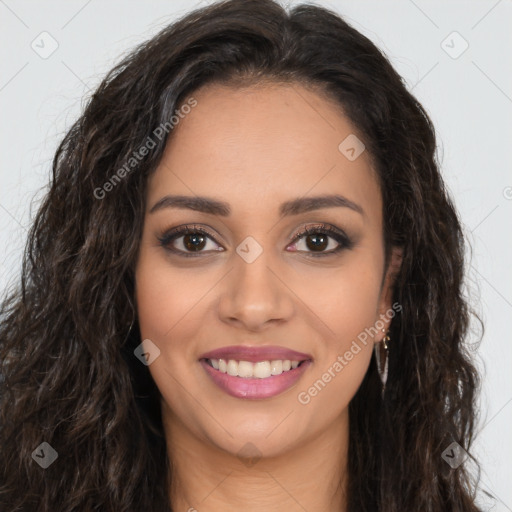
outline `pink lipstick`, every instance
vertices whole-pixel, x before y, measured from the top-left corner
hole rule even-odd
[[[291,388],[300,378],[312,362],[312,357],[308,354],[277,346],[262,346],[258,347],[242,346],[230,346],[214,350],[202,355],[199,360],[206,372],[215,384],[228,394],[237,398],[254,399],[263,399],[275,396]]]

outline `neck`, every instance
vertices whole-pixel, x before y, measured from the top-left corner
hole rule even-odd
[[[346,511],[347,458],[348,442],[348,410],[336,421],[330,424],[329,430],[318,432],[308,440],[274,457],[258,457],[256,447],[254,458],[242,458],[233,453],[229,453],[190,432],[167,408],[163,416],[169,457],[172,470],[170,494],[172,509],[177,511],[224,512],[262,512],[280,512],[284,510],[292,512]],[[251,453],[251,445],[246,445],[244,453]]]

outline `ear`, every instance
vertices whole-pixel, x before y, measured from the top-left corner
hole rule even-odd
[[[403,252],[402,247],[394,246],[392,250],[381,290],[377,315],[377,321],[379,326],[383,325],[382,329],[375,337],[375,342],[381,342],[387,332],[392,319],[398,311],[401,311],[402,305],[392,305],[393,295],[393,290],[396,279],[401,267]]]

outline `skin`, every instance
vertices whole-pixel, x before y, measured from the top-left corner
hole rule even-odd
[[[373,346],[385,336],[379,330],[332,380],[306,404],[299,403],[298,394],[308,390],[366,328],[374,325],[391,307],[391,272],[398,266],[399,254],[394,250],[390,266],[385,270],[381,193],[366,150],[352,162],[337,149],[341,141],[357,131],[335,105],[320,94],[297,84],[262,84],[242,90],[214,84],[193,92],[198,105],[174,128],[159,167],[149,179],[144,227],[136,270],[136,299],[141,335],[159,347],[160,355],[148,367],[161,393],[161,405],[169,456],[174,468],[170,492],[173,510],[224,511],[304,511],[346,510],[345,493],[348,441],[348,405],[363,379],[373,354]],[[278,345],[312,355],[313,363],[294,386],[278,396],[261,400],[235,399],[216,386],[199,363],[200,355],[217,348],[239,344],[251,346]],[[346,232],[355,245],[336,254],[315,258],[305,239],[292,241],[301,227],[326,222]],[[158,240],[169,228],[192,223],[215,233],[199,257],[185,257],[167,252]],[[164,208],[150,214],[151,206],[167,194],[209,197],[229,203],[232,214],[223,217],[186,209]],[[325,208],[281,218],[278,210],[280,203],[301,197],[340,194],[361,206],[363,215],[346,207]],[[248,235],[254,238],[264,250],[250,265],[235,250]],[[183,234],[170,244],[186,252]],[[317,251],[326,253],[340,244],[329,237],[329,246]],[[255,451],[255,459],[243,459],[240,453]],[[391,319],[384,317],[385,331]]]

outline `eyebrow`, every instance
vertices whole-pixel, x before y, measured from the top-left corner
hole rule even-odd
[[[177,195],[166,195],[157,201],[151,208],[149,213],[153,213],[160,210],[167,208],[188,209],[218,216],[227,217],[231,214],[231,209],[228,203],[216,200],[208,197]],[[363,208],[359,205],[348,199],[342,195],[331,195],[304,197],[284,202],[280,205],[279,212],[281,217],[295,215],[323,208],[344,207],[359,213],[364,216],[365,214]]]

